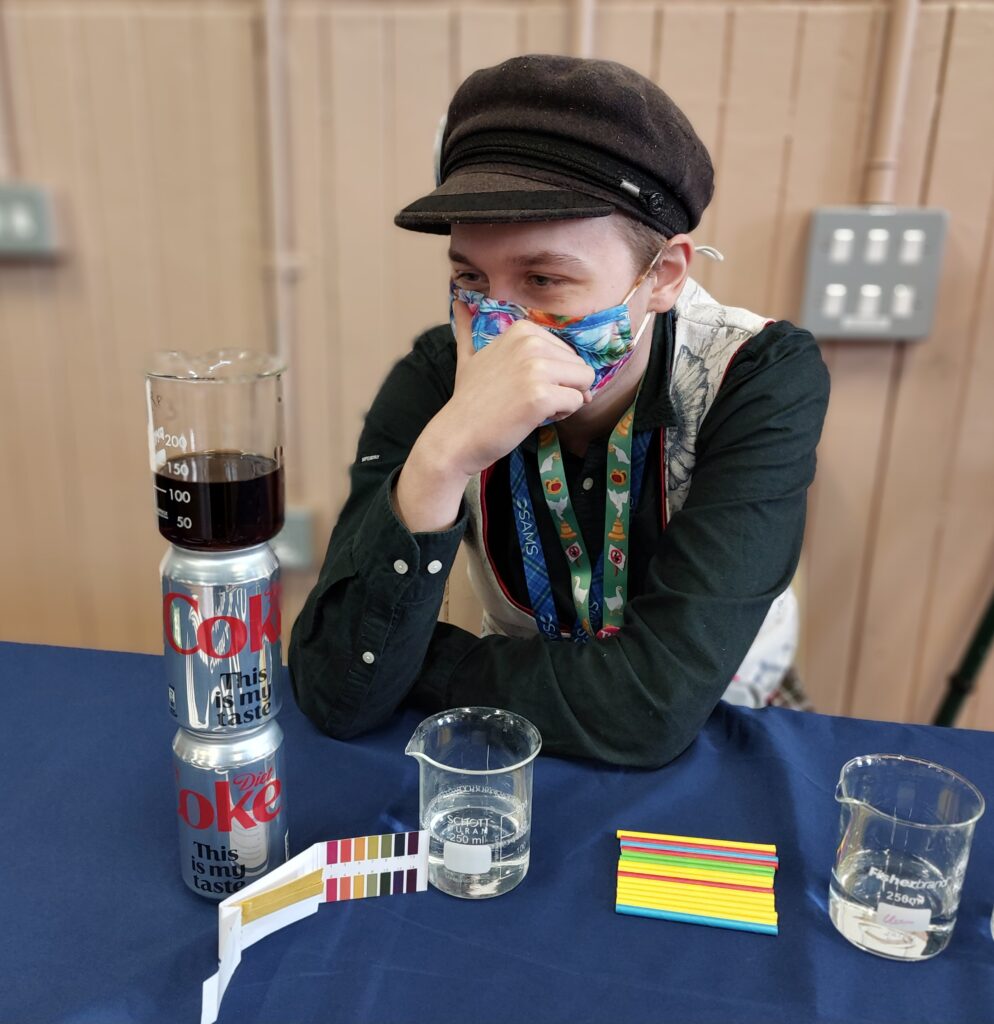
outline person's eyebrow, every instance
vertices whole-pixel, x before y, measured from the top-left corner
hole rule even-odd
[[[590,269],[586,262],[571,254],[546,250],[533,253],[522,254],[513,258],[510,262],[517,267],[529,268],[538,266],[545,267],[556,267],[586,271]],[[450,248],[448,252],[448,257],[451,262],[474,266],[471,260],[460,253]]]

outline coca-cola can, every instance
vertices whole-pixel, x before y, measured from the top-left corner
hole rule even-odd
[[[160,564],[165,662],[170,710],[180,726],[197,731],[222,734],[259,726],[277,715],[282,702],[281,621],[281,597],[278,559],[266,543],[228,552],[203,552],[171,546]]]
[[[275,719],[258,728],[230,736],[194,734],[183,728],[178,729],[172,744],[177,797],[181,874],[187,885],[200,895],[220,901],[288,860],[288,823],[284,777],[283,732]]]

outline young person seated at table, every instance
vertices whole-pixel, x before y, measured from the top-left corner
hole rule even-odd
[[[439,158],[439,187],[395,216],[400,228],[451,235],[451,323],[427,330],[388,375],[368,413],[351,470],[351,492],[333,532],[320,576],[293,628],[289,659],[296,699],[314,723],[334,737],[351,738],[382,723],[405,701],[431,712],[463,704],[495,706],[521,713],[541,730],[546,752],[641,766],[661,766],[689,746],[785,595],[799,559],[809,484],[829,390],[826,370],[810,333],[716,301],[688,276],[695,248],[690,236],[713,192],[712,161],[684,115],[656,85],[614,62],[532,54],[474,73],[459,87],[450,105]],[[481,637],[436,619],[459,542],[468,544],[472,583],[485,609]]]

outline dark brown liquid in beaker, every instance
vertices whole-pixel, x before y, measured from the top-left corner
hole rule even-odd
[[[255,545],[270,539],[282,528],[284,520],[284,474],[274,459],[260,455],[233,451],[205,451],[171,459],[154,475],[160,532],[167,540],[182,547],[204,550],[224,550]]]

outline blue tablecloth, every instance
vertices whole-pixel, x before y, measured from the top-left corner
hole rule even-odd
[[[988,927],[994,893],[994,811],[978,824],[958,921],[950,946],[931,961],[909,964],[876,958],[849,945],[831,926],[825,902],[839,819],[833,793],[841,765],[851,756],[878,750],[931,758],[961,772],[994,797],[994,736],[985,733],[848,720],[773,709],[753,713],[721,704],[692,748],[666,768],[650,773],[542,757],[536,762],[531,867],[522,885],[504,897],[480,902],[458,900],[435,892],[334,905],[248,949],[225,997],[219,1022],[571,1022],[595,1021],[771,1022],[977,1022],[994,1020],[994,944]],[[167,708],[161,658],[3,643],[0,648],[4,701],[3,933],[0,945],[2,1024],[199,1022],[201,981],[216,970],[217,906],[187,891],[179,876],[170,741],[174,729]],[[776,843],[782,860],[775,887],[781,935],[773,937],[616,915],[613,909],[618,827]],[[420,716],[405,712],[389,728],[347,745],[317,733],[288,698],[280,717],[286,736],[291,854],[319,840],[417,827],[417,764],[402,751]]]

